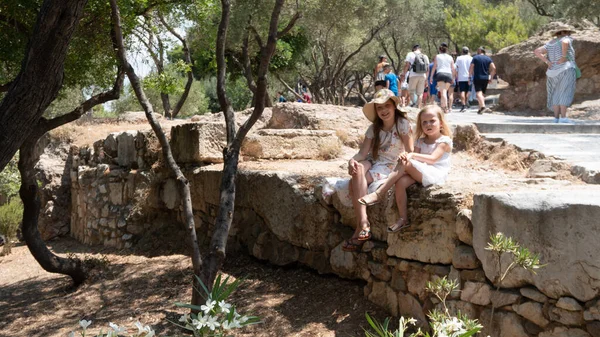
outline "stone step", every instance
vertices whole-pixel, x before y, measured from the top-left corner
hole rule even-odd
[[[557,123],[496,123],[474,122],[480,133],[530,133],[553,134],[600,134],[600,123],[581,123],[575,122],[567,124]]]

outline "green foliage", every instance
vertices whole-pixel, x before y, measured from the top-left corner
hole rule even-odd
[[[18,195],[19,190],[20,186],[20,174],[18,168],[19,155],[17,151],[17,153],[0,173],[0,195],[5,196],[9,200],[13,198]]]
[[[7,204],[0,206],[0,233],[6,237],[9,247],[10,245],[10,241],[15,238],[22,219],[23,210],[23,206],[20,199],[16,198],[12,198]]]
[[[507,4],[494,5],[490,4],[483,0],[459,0],[455,6],[445,9],[446,19],[446,27],[453,41],[461,46],[469,46],[473,49],[479,46],[485,46],[492,49],[493,51],[497,51],[507,46],[521,42],[528,37],[528,28],[525,21],[520,16],[519,6],[511,3]]]
[[[514,267],[519,266],[535,274],[535,270],[544,267],[540,263],[540,254],[532,253],[528,248],[520,246],[518,242],[500,232],[499,232],[490,236],[490,240],[487,247],[485,249],[494,252],[496,256],[500,274],[499,277],[499,284],[503,281],[508,274]],[[501,258],[503,253],[510,253],[512,257],[512,262],[508,265],[504,271],[502,267]]]
[[[226,92],[234,110],[239,111],[247,108],[251,103],[253,97],[252,93],[248,88],[245,79],[239,77],[235,79],[229,77],[226,83]],[[212,112],[217,112],[221,111],[220,105],[218,101],[216,86],[216,78],[210,78],[202,81],[205,90],[205,94],[208,99],[208,109]]]

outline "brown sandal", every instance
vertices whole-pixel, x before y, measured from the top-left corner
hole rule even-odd
[[[354,252],[359,251],[364,243],[365,242],[354,238],[346,239],[342,247],[342,250],[349,252]]]
[[[387,228],[388,233],[395,233],[407,228],[411,226],[409,222],[407,221],[405,222],[403,218],[400,218],[398,222],[395,223],[391,226]],[[400,225],[397,224],[401,221],[402,221],[402,224]]]
[[[380,195],[379,188],[377,190],[364,196],[359,199],[358,200],[359,203],[366,206],[371,206],[377,204],[383,199],[381,193]]]

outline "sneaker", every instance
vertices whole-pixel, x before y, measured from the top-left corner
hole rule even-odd
[[[554,121],[554,123],[559,123],[560,119],[559,121],[559,118],[555,118]]]
[[[459,112],[461,112],[461,113],[465,111],[466,110],[466,106],[464,105],[463,104]]]
[[[480,108],[477,112],[477,114],[481,114],[479,115],[483,114],[483,112],[485,108],[486,107],[484,107]]]
[[[570,119],[566,118],[560,118],[558,122],[559,123],[572,123],[572,121]]]
[[[492,113],[492,110],[490,108],[484,107],[482,113]]]

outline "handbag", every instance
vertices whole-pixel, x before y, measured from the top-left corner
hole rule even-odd
[[[576,79],[579,79],[582,75],[580,68],[577,65],[573,59],[569,54],[568,56],[568,60],[573,63],[574,67],[575,67]]]

